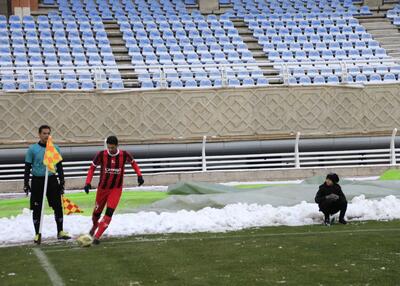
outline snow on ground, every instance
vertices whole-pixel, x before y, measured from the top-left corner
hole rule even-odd
[[[230,231],[253,227],[286,225],[291,226],[318,224],[322,222],[322,214],[318,212],[318,205],[311,203],[302,202],[294,206],[286,207],[274,207],[270,205],[244,204],[232,204],[220,209],[208,207],[198,211],[189,211],[183,210],[176,212],[166,212],[158,214],[154,212],[143,212],[128,214],[115,214],[109,228],[105,233],[109,236],[120,236],[150,234],[171,233],[216,232]],[[400,219],[400,199],[393,196],[388,196],[378,200],[368,200],[363,196],[359,196],[352,199],[348,207],[347,218],[354,221],[369,220],[381,220]],[[31,243],[34,235],[30,210],[25,209],[23,213],[15,217],[0,219],[0,245],[23,243]],[[73,237],[86,233],[91,228],[91,218],[86,216],[73,215],[65,217],[64,227]],[[43,239],[54,239],[56,235],[56,228],[53,216],[46,214],[43,231]]]

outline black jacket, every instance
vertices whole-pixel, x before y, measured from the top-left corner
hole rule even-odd
[[[345,196],[341,189],[340,185],[339,184],[335,184],[331,186],[326,185],[326,183],[325,183],[321,185],[320,184],[319,189],[315,197],[315,202],[319,204],[325,201],[326,200],[326,196],[332,194],[332,193],[338,195],[340,201],[347,201]]]

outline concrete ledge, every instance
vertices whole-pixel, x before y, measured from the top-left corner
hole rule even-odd
[[[334,172],[343,177],[379,176],[386,170],[390,168],[400,168],[400,167],[380,166],[369,166],[365,167],[351,167],[329,168],[313,168],[291,169],[261,170],[222,171],[204,172],[178,173],[157,174],[149,175],[144,175],[145,185],[149,186],[154,185],[169,185],[181,181],[192,181],[211,182],[216,183],[238,181],[243,182],[266,181],[294,180],[307,178],[318,175],[325,175],[329,172]],[[19,181],[0,181],[0,193],[15,193],[22,192],[23,188],[23,180]],[[83,189],[85,178],[80,177],[78,178],[66,178],[66,189]],[[124,186],[129,187],[137,185],[136,176],[127,176],[124,182]],[[97,185],[97,178],[95,178],[92,183],[93,187]]]

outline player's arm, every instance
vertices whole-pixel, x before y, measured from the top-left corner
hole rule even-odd
[[[139,166],[135,160],[134,159],[132,155],[128,152],[126,152],[127,156],[127,162],[130,163],[133,169],[137,175],[138,179],[138,185],[140,186],[144,184],[144,180]]]
[[[318,191],[315,197],[315,202],[318,204],[322,203],[325,199],[324,188],[323,186],[320,186]]]
[[[346,197],[343,192],[340,186],[338,185],[336,186],[338,187],[339,199],[342,201],[347,201]]]
[[[88,194],[90,189],[91,189],[91,182],[93,178],[95,171],[97,167],[100,162],[101,158],[101,152],[99,152],[95,157],[90,166],[88,172],[85,183],[84,191]]]
[[[33,159],[33,153],[31,148],[29,148],[26,154],[25,159],[24,181],[24,187],[23,189],[26,194],[27,196],[31,190],[29,183]]]

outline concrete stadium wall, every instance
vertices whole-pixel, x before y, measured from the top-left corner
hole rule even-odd
[[[321,175],[325,176],[328,172],[335,172],[342,177],[351,177],[378,176],[388,169],[388,166],[371,166],[367,167],[353,167],[331,168],[312,168],[296,169],[256,170],[234,171],[208,172],[197,172],[144,175],[145,183],[146,186],[168,185],[174,184],[180,181],[194,181],[220,183],[225,182],[244,182],[267,181],[295,180],[308,178],[314,176]],[[23,180],[17,181],[0,181],[0,193],[23,193]],[[66,189],[83,189],[85,178],[66,178]],[[124,183],[125,187],[137,186],[137,181],[136,176],[126,176]],[[96,186],[99,178],[95,177],[91,186]]]
[[[316,134],[359,133],[387,131],[400,126],[400,85],[370,85],[366,87],[309,86],[246,88],[159,90],[112,92],[82,92],[56,91],[0,94],[0,145],[16,146],[36,141],[37,127],[41,124],[47,123],[53,127],[53,134],[58,144],[100,142],[102,138],[113,133],[119,136],[123,142],[136,143],[148,141],[161,143],[181,138],[198,139],[205,135],[226,138],[232,137],[277,136],[288,136],[298,131],[304,134]]]

